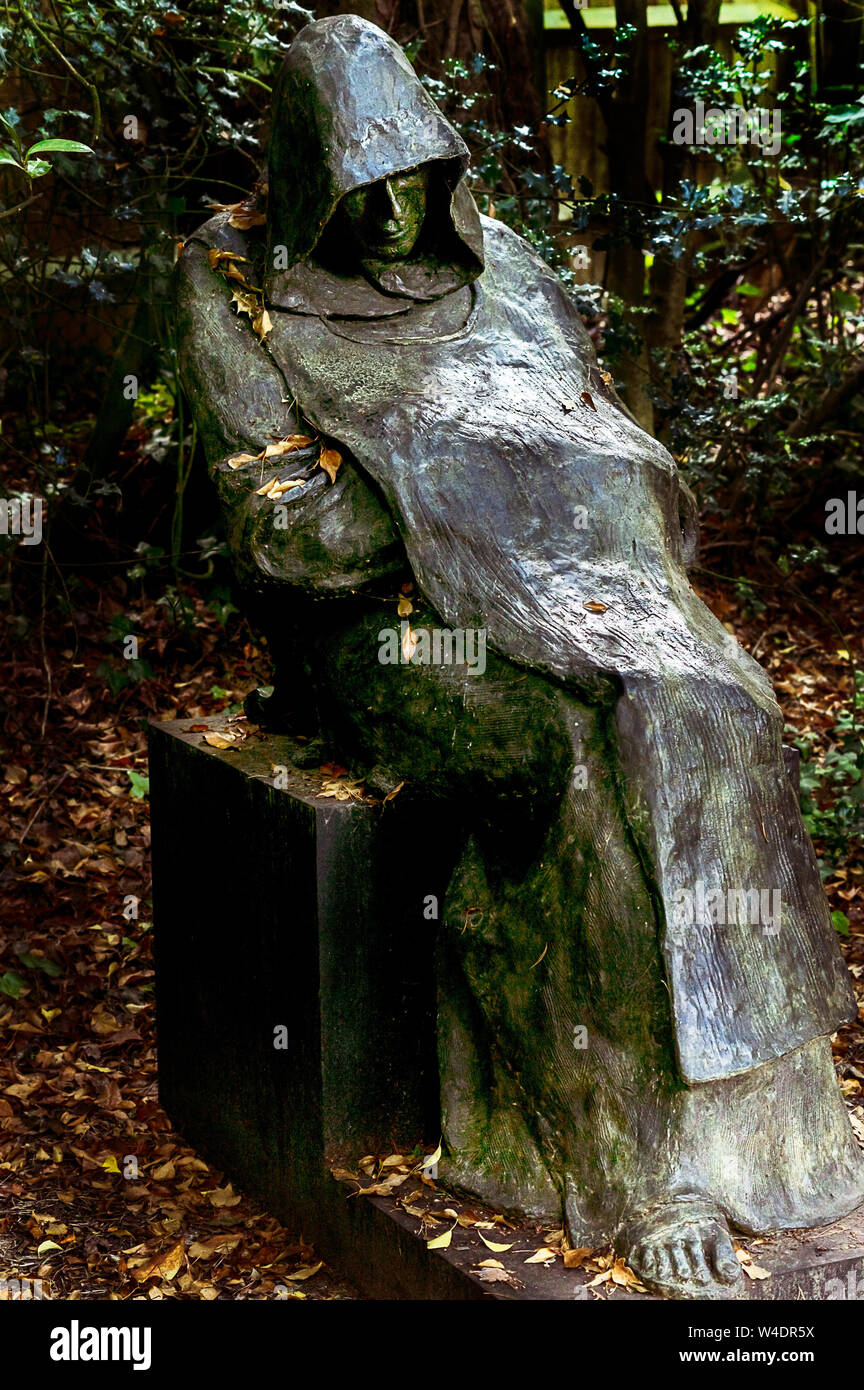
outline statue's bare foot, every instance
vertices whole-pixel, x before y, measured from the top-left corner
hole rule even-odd
[[[619,1242],[628,1264],[650,1290],[674,1298],[720,1298],[732,1296],[729,1287],[741,1279],[741,1269],[724,1216],[708,1202],[682,1199],[664,1206],[650,1215],[626,1225],[620,1233]]]

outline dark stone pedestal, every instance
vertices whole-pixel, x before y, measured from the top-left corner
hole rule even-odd
[[[447,855],[438,854],[440,832],[406,796],[383,806],[321,797],[324,774],[292,771],[289,759],[298,746],[283,736],[254,734],[235,750],[220,750],[206,744],[199,725],[218,732],[225,719],[152,724],[150,756],[160,1098],[178,1131],[284,1222],[301,1233],[373,1298],[589,1300],[584,1272],[524,1263],[545,1240],[532,1223],[491,1237],[514,1247],[499,1258],[517,1283],[486,1283],[479,1263],[490,1254],[475,1230],[458,1227],[448,1250],[427,1250],[426,1237],[446,1229],[447,1217],[432,1231],[387,1198],[367,1198],[331,1175],[331,1168],[354,1168],[359,1156],[434,1148],[440,1136],[435,1038],[434,923],[422,920],[423,897],[446,891]],[[751,1246],[755,1262],[772,1271],[771,1280],[743,1282],[738,1296],[754,1298],[845,1298],[829,1280],[864,1295],[864,1220],[860,1213],[825,1231],[800,1232]],[[422,1204],[433,1211],[464,1203],[424,1187]],[[286,786],[274,786],[273,766],[290,769]],[[606,1286],[603,1296],[644,1298]]]

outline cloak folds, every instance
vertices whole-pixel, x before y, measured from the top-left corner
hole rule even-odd
[[[223,422],[207,439],[211,461],[290,429],[274,400],[291,401],[357,465],[340,486],[383,499],[390,519],[362,564],[382,574],[400,539],[420,589],[447,627],[486,628],[488,648],[609,709],[614,767],[632,834],[660,908],[663,952],[681,1075],[689,1084],[737,1075],[832,1031],[855,1015],[855,1003],[834,934],[814,858],[781,754],[782,718],[766,676],[691,591],[684,568],[676,465],[666,450],[631,421],[602,382],[591,344],[558,278],[513,231],[477,215],[466,188],[460,141],[431,103],[397,47],[384,35],[350,16],[318,22],[294,40],[275,118],[270,188],[276,195],[268,242],[291,248],[292,264],[266,282],[274,326],[262,350],[232,316],[225,287],[206,269],[205,246],[224,246],[234,235],[219,218],[198,233],[180,260],[198,344],[186,370],[190,391]],[[370,269],[345,291],[362,309],[340,316],[333,275],[316,261],[316,248],[343,193],[429,160],[443,173],[428,221],[448,255],[401,267],[398,285]],[[219,358],[240,332],[268,367],[251,385],[243,421],[218,403]],[[766,893],[779,912],[715,924],[681,910],[714,891],[726,902]],[[289,512],[326,504],[303,488],[289,493]],[[299,184],[280,196],[289,149]],[[453,309],[444,326],[427,311],[433,300]],[[260,506],[241,493],[235,477],[232,507]],[[201,343],[209,337],[214,368],[208,379]],[[358,35],[375,61],[357,60]]]

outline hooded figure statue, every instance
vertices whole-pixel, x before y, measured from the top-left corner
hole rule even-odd
[[[864,1170],[833,1073],[829,1035],[857,1012],[781,745],[782,718],[766,675],[695,596],[685,574],[695,548],[694,504],[668,452],[635,424],[599,371],[593,348],[560,280],[516,233],[478,213],[466,184],[467,152],[388,35],[350,14],[309,24],[291,45],[274,99],[267,216],[222,212],[187,241],[178,268],[182,376],[225,511],[234,564],[272,644],[278,670],[273,719],[317,720],[340,759],[369,770],[366,787],[402,790],[441,807],[441,855],[453,854],[437,949],[442,1116],[449,1182],[502,1207],[564,1221],[574,1245],[612,1240],[650,1287],[681,1296],[724,1296],[739,1273],[729,1227],[752,1232],[829,1222],[864,1198]]]

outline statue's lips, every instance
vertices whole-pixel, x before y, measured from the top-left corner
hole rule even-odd
[[[410,234],[410,228],[406,226],[391,232],[380,231],[372,242],[370,238],[370,244],[382,247],[389,247],[397,244],[406,239]]]

